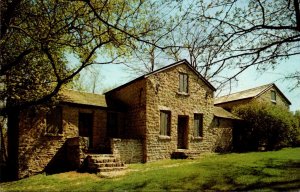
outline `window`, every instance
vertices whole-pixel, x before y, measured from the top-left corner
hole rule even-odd
[[[271,93],[271,100],[272,102],[276,102],[276,92],[272,90]]]
[[[118,112],[108,112],[107,117],[107,124],[108,136],[113,137],[119,137],[123,129],[124,121],[124,117],[122,113]]]
[[[171,119],[171,115],[170,111],[160,111],[160,135],[170,136],[170,127]]]
[[[81,113],[80,111],[78,121],[79,132],[79,136],[86,137],[90,137],[92,136],[93,126],[93,113]]]
[[[194,114],[194,137],[203,137],[203,114]]]
[[[46,134],[51,134],[55,135],[62,134],[62,109],[59,107],[55,107],[57,108],[54,108],[46,114]]]
[[[182,93],[188,93],[188,75],[184,73],[179,73],[179,92]]]

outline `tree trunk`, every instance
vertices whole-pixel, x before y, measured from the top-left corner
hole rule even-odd
[[[9,180],[15,180],[19,179],[18,174],[19,164],[18,159],[19,135],[19,119],[20,111],[17,109],[10,109],[8,112],[8,159],[7,163],[8,171],[7,176]]]

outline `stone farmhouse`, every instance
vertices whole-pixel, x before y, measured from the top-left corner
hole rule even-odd
[[[69,90],[63,90],[60,94],[60,103],[49,110],[40,112],[29,110],[20,112],[17,149],[10,152],[15,153],[16,178],[22,178],[42,172],[51,173],[70,170],[86,170],[97,173],[114,170],[119,170],[125,167],[124,163],[149,162],[162,159],[194,157],[204,152],[223,151],[230,151],[232,144],[232,128],[235,121],[240,119],[222,108],[214,106],[214,94],[215,88],[192,67],[185,59],[142,76],[110,91],[103,95],[87,93]],[[285,98],[275,87],[274,90],[278,91],[278,98]]]
[[[233,107],[239,106],[253,101],[269,103],[271,104],[283,106],[289,109],[289,107],[291,103],[287,98],[279,89],[274,83],[264,85],[250,89],[234,93],[220,97],[216,98],[215,101],[215,106],[221,107],[229,111],[231,111]]]

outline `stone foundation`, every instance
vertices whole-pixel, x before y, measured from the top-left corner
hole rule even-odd
[[[115,156],[120,158],[123,162],[128,163],[135,163],[142,162],[143,160],[143,145],[142,140],[130,139],[120,139],[114,138],[112,139],[111,140],[111,149],[113,153]]]
[[[86,157],[87,156],[86,153],[88,149],[88,138],[82,137],[75,137],[73,138],[69,138],[66,142],[66,159],[69,164],[70,167],[75,170],[76,169],[80,168]]]

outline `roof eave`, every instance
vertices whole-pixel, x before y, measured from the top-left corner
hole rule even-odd
[[[214,91],[216,91],[216,88],[209,82],[194,68],[189,63],[186,59],[182,60],[181,60],[170,65],[164,67],[152,72],[145,75],[145,79],[146,78],[151,75],[155,74],[170,68],[174,67],[178,65],[185,64],[203,81],[204,81],[204,83]]]
[[[200,79],[210,88],[214,91],[216,91],[216,88],[211,84],[196,70],[192,67],[186,59],[179,61],[156,70],[149,73],[141,76],[137,78],[111,90],[104,93],[104,95],[109,94],[112,92],[119,90],[135,82],[143,79],[149,77],[149,76],[160,72],[165,70],[176,66],[182,64],[186,64],[191,70],[195,72]]]
[[[250,100],[254,98],[252,95],[251,97],[249,97],[238,99],[233,100],[229,101],[222,102],[218,103],[214,103],[214,105],[227,104],[233,102],[245,100],[251,99]]]
[[[87,107],[100,108],[104,108],[102,109],[107,108],[109,107],[105,106],[95,105],[80,103],[78,103],[67,101],[61,101],[58,103],[62,104],[73,105],[74,106]]]
[[[282,97],[286,100],[289,105],[293,104],[289,101],[289,100],[280,90],[276,85],[275,83],[271,83],[273,84],[269,84],[271,85],[267,87],[261,92],[257,95],[254,97],[256,98],[260,96],[269,90],[273,87],[278,91],[276,92],[279,92]]]

